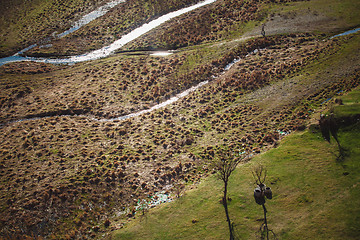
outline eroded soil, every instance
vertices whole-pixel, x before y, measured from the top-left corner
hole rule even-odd
[[[165,57],[155,57],[142,53],[138,55],[118,54],[109,58],[68,66],[57,66],[39,63],[12,63],[0,67],[1,100],[0,171],[0,219],[1,235],[9,238],[43,236],[68,239],[94,238],[118,226],[134,217],[137,201],[160,191],[167,191],[174,196],[179,188],[190,187],[212,172],[207,165],[216,155],[216,148],[225,143],[231,150],[244,151],[250,156],[276,146],[282,136],[293,131],[305,129],[310,118],[320,112],[322,106],[333,103],[336,96],[358,86],[360,74],[359,67],[359,34],[329,40],[325,34],[297,33],[254,38],[247,41],[232,41],[190,48]],[[147,108],[205,80],[209,80],[208,84],[171,105],[149,113],[122,121],[96,121],[92,117],[103,118],[116,117]],[[235,59],[240,59],[227,72],[223,69]]]

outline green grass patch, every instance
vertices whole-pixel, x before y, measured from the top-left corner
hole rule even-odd
[[[360,113],[360,90],[358,87],[357,89],[351,92],[345,96],[341,98],[343,104],[341,105],[334,106],[333,111],[334,114],[338,117],[350,116],[359,115]]]
[[[278,147],[256,157],[249,162],[238,167],[231,177],[229,189],[229,195],[231,199],[229,207],[230,216],[235,225],[236,234],[239,239],[256,239],[263,216],[262,207],[256,204],[253,198],[254,183],[251,173],[252,168],[257,164],[262,163],[268,170],[266,184],[272,188],[274,196],[272,200],[267,200],[268,218],[269,228],[273,230],[279,239],[358,239],[360,228],[358,224],[360,217],[360,148],[358,143],[360,139],[360,123],[341,128],[338,136],[343,147],[347,149],[348,156],[340,163],[336,161],[337,147],[335,143],[330,144],[323,140],[319,132],[298,132],[286,137]],[[164,204],[152,210],[145,216],[137,215],[136,219],[129,222],[124,228],[113,233],[110,239],[228,239],[228,231],[223,207],[220,203],[222,192],[222,182],[211,175],[194,189],[189,191],[179,199],[171,203]],[[352,103],[356,106],[359,96],[359,89],[343,97],[345,103]],[[345,114],[346,108],[342,111],[339,106],[339,112]]]

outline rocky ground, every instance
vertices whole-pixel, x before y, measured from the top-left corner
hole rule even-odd
[[[180,50],[175,54],[164,57],[151,56],[145,53],[133,54],[118,54],[109,58],[67,66],[59,66],[28,62],[8,64],[0,67],[1,100],[0,173],[1,188],[0,193],[0,219],[1,235],[8,238],[45,236],[59,239],[94,238],[113,228],[120,227],[113,224],[113,218],[124,222],[134,217],[137,202],[160,191],[166,191],[174,195],[184,187],[190,187],[212,172],[208,167],[209,160],[214,158],[216,148],[222,144],[228,145],[231,150],[243,151],[250,156],[276,146],[281,137],[293,131],[304,129],[311,116],[319,114],[322,105],[334,100],[328,100],[359,85],[359,69],[358,34],[338,39],[329,40],[326,34],[296,33],[204,45]],[[123,115],[145,109],[205,80],[209,83],[173,104],[152,112],[131,119],[112,121],[96,121],[94,117],[104,119]],[[235,60],[239,60],[228,70],[223,70]],[[282,31],[283,25],[278,25],[278,31]]]

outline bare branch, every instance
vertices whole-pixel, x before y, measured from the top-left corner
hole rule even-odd
[[[216,157],[214,161],[212,161],[212,165],[214,169],[216,172],[218,178],[223,181],[224,185],[222,203],[224,207],[226,218],[227,223],[228,223],[230,235],[230,239],[233,240],[234,238],[234,232],[230,218],[228,208],[227,199],[228,183],[230,176],[237,166],[245,157],[246,156],[240,157],[241,156],[235,154],[233,151],[229,151],[228,147],[223,147],[217,151]]]
[[[254,178],[255,182],[255,184],[260,185],[264,183],[266,179],[267,171],[265,167],[261,164],[258,165],[252,168],[252,174]]]

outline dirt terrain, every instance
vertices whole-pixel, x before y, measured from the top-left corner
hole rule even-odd
[[[120,53],[105,59],[63,66],[26,62],[6,64],[0,68],[0,121],[1,125],[0,148],[0,220],[1,236],[11,239],[17,236],[35,238],[39,236],[60,239],[78,239],[101,238],[102,234],[119,227],[135,215],[138,201],[161,191],[174,195],[179,189],[192,187],[213,171],[207,165],[214,156],[214,149],[224,143],[232,150],[243,151],[250,156],[274,147],[283,136],[293,131],[305,129],[311,116],[320,113],[322,106],[334,101],[337,95],[358,86],[360,74],[359,63],[359,34],[333,39],[328,39],[328,31],[338,31],[337,26],[322,33],[312,33],[328,18],[308,13],[289,19],[277,15],[269,16],[266,25],[266,37],[246,38],[258,35],[261,25],[235,39],[209,44],[206,38],[188,44],[188,38],[179,40],[180,45],[189,47],[166,57],[151,56],[143,52],[136,54]],[[143,115],[125,120],[105,121],[106,119],[121,116],[153,106],[188,88],[207,80],[207,84],[171,105]],[[133,43],[136,48],[149,47],[150,38],[144,37]],[[169,22],[167,26],[155,31],[153,37],[168,29],[177,29],[180,25]],[[222,1],[213,6],[209,6],[200,11],[213,11]],[[184,19],[191,22],[198,14],[188,14]],[[237,60],[229,70],[224,70],[233,60]],[[239,1],[224,1],[233,4]],[[207,44],[196,46],[203,41]],[[244,20],[235,18],[235,22]]]
[[[12,55],[21,50],[33,44],[46,44],[52,37],[53,33],[60,33],[71,27],[71,23],[79,19],[84,15],[92,11],[96,8],[105,4],[109,0],[93,0],[57,1],[53,0],[49,1],[43,1],[31,0],[27,1],[15,0],[16,1],[2,0],[0,7],[1,16],[0,21],[0,56],[4,57]]]

